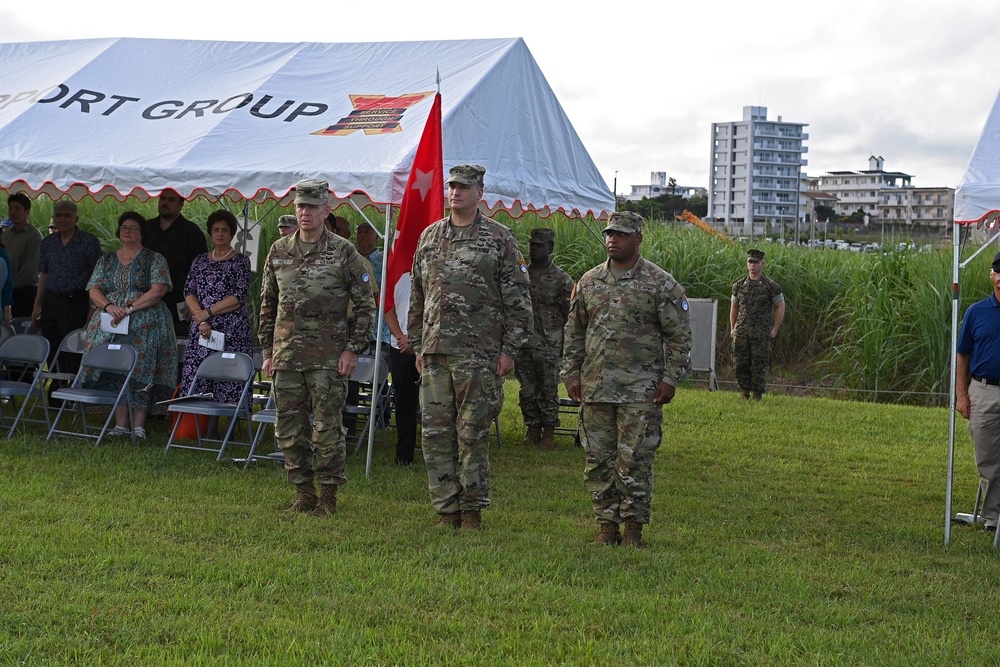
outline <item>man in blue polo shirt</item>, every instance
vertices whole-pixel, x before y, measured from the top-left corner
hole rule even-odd
[[[973,440],[975,459],[980,476],[983,495],[982,517],[985,531],[996,531],[1000,513],[1000,300],[1000,252],[993,257],[990,278],[995,290],[988,297],[974,304],[966,311],[957,345],[956,376],[956,410],[968,420],[968,431]]]

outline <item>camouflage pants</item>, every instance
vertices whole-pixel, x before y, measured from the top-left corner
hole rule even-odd
[[[338,374],[335,370],[321,370],[302,372],[277,370],[272,377],[277,416],[275,430],[278,446],[284,455],[288,481],[294,484],[311,482],[315,474],[317,483],[341,485],[348,481],[345,475],[346,447],[342,415],[347,389],[347,378]],[[310,412],[314,423],[310,426]]]
[[[654,457],[662,438],[662,405],[641,403],[629,404],[583,403],[580,410],[580,431],[581,441],[586,457],[584,476],[585,487],[593,496],[592,506],[597,520],[602,523],[612,522],[618,524],[628,520],[646,524],[650,522],[654,475],[653,470]]]
[[[515,375],[520,384],[519,403],[525,426],[559,426],[559,416],[558,392],[561,350],[550,348],[532,348],[522,347],[518,354],[515,365]]]
[[[732,347],[735,373],[737,381],[741,391],[749,391],[764,394],[766,386],[766,376],[769,364],[772,343],[769,336],[758,336],[750,337],[737,335],[734,339]]]
[[[468,358],[452,355],[424,354],[421,380],[422,448],[428,476],[428,487],[432,506],[440,515],[463,511],[477,511],[489,506],[489,428],[500,411],[502,379],[496,375],[496,370]]]

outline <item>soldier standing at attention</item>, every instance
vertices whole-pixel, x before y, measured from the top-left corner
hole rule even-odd
[[[259,334],[263,355],[263,372],[272,377],[277,411],[276,438],[284,455],[288,481],[298,486],[298,495],[287,511],[323,516],[335,513],[338,486],[345,483],[346,446],[342,418],[348,379],[356,368],[356,355],[367,350],[375,306],[371,288],[371,276],[353,244],[326,230],[323,220],[330,211],[328,182],[319,180],[304,180],[295,186],[295,212],[299,230],[274,242],[266,258],[263,274]],[[354,328],[347,327],[347,300],[354,301]],[[313,477],[322,491],[317,499]],[[310,427],[310,412],[315,422]]]
[[[489,427],[502,408],[502,377],[513,370],[515,357],[530,333],[532,324],[528,271],[511,230],[479,213],[478,205],[483,193],[485,169],[478,165],[459,165],[450,170],[448,197],[450,215],[428,227],[420,236],[411,273],[412,287],[408,321],[408,340],[416,353],[416,365],[422,381],[422,448],[427,470],[431,503],[440,517],[436,527],[476,530],[481,527],[481,510],[489,506]]]
[[[534,331],[517,355],[515,374],[520,384],[519,404],[527,432],[524,440],[525,444],[539,444],[542,450],[554,449],[554,432],[559,423],[558,387],[565,324],[569,314],[569,306],[574,283],[571,277],[551,261],[551,254],[554,248],[555,230],[538,228],[531,232],[528,270],[534,326]]]
[[[691,340],[688,305],[683,287],[667,272],[640,256],[643,218],[634,212],[611,213],[604,231],[608,261],[588,271],[578,282],[566,328],[562,378],[571,399],[580,403],[580,434],[586,457],[584,478],[601,531],[592,543],[641,547],[643,526],[650,523],[654,456],[662,437],[663,404],[672,401],[677,384],[688,374]],[[626,524],[623,538],[619,531],[620,523]]]
[[[763,275],[764,252],[752,248],[748,253],[747,263],[748,275],[733,283],[730,316],[732,346],[735,371],[741,398],[748,399],[752,393],[755,400],[761,400],[766,387],[766,373],[769,365],[772,341],[776,336],[784,317],[785,306],[781,288],[776,282]]]

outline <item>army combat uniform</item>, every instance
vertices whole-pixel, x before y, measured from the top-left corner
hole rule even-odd
[[[436,513],[443,515],[478,511],[489,506],[489,427],[502,408],[502,380],[496,373],[500,354],[514,359],[533,326],[527,268],[511,231],[478,212],[475,221],[466,227],[452,225],[450,216],[429,226],[419,239],[411,274],[412,286],[407,335],[417,355],[422,355],[422,446],[428,476],[431,501]]]
[[[741,391],[752,392],[758,396],[765,392],[767,371],[769,365],[772,343],[770,332],[774,324],[774,305],[784,300],[781,289],[775,281],[762,274],[757,281],[745,276],[733,284],[731,302],[739,306],[732,345],[735,375]]]
[[[558,387],[563,345],[564,328],[569,312],[570,299],[574,285],[572,277],[553,263],[541,269],[537,269],[529,265],[528,270],[534,330],[527,343],[520,349],[515,366],[515,374],[520,384],[519,403],[525,427],[554,427],[559,425]]]
[[[578,283],[566,327],[562,378],[567,388],[581,387],[582,401],[580,414],[581,440],[586,454],[585,487],[592,493],[595,516],[601,524],[649,523],[653,482],[653,459],[662,437],[662,405],[653,403],[658,383],[663,382],[675,387],[688,374],[691,339],[688,305],[683,287],[667,272],[640,256],[633,267],[616,279],[609,261],[587,272]]]
[[[347,482],[344,472],[346,452],[342,420],[348,378],[338,373],[338,361],[345,348],[359,354],[367,351],[375,307],[371,286],[372,278],[361,255],[349,242],[324,229],[315,244],[301,243],[299,231],[275,241],[266,257],[263,275],[259,333],[264,359],[271,359],[277,416],[276,433],[278,444],[284,455],[289,482],[297,485],[311,483],[314,475],[320,485],[341,485]],[[354,302],[354,322],[349,331],[347,320],[348,299]],[[315,419],[310,428],[310,411]]]

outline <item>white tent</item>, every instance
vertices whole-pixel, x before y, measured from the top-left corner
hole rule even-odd
[[[220,42],[121,38],[0,44],[0,188],[37,194],[104,197],[153,196],[170,186],[185,196],[288,202],[291,185],[304,178],[326,178],[337,196],[383,205],[399,202],[440,73],[445,168],[468,161],[488,167],[484,203],[491,211],[502,208],[516,216],[525,210],[601,216],[613,210],[613,197],[522,39],[340,44]]]
[[[955,194],[955,224],[971,225],[995,220],[1000,213],[1000,95],[998,95]]]
[[[998,95],[955,194],[955,207],[953,236],[953,287],[951,333],[951,361],[949,407],[949,439],[947,457],[947,470],[944,542],[949,543],[952,519],[971,523],[977,516],[979,501],[977,496],[976,507],[971,514],[963,513],[952,517],[952,506],[956,421],[956,364],[957,342],[960,327],[959,314],[959,295],[960,271],[981,253],[987,251],[996,239],[1000,214],[1000,95]],[[970,238],[975,230],[982,230],[977,236],[986,241],[973,249],[970,255],[963,262],[961,244],[962,228],[967,227],[966,238]],[[997,546],[999,538],[995,538],[993,545]]]

